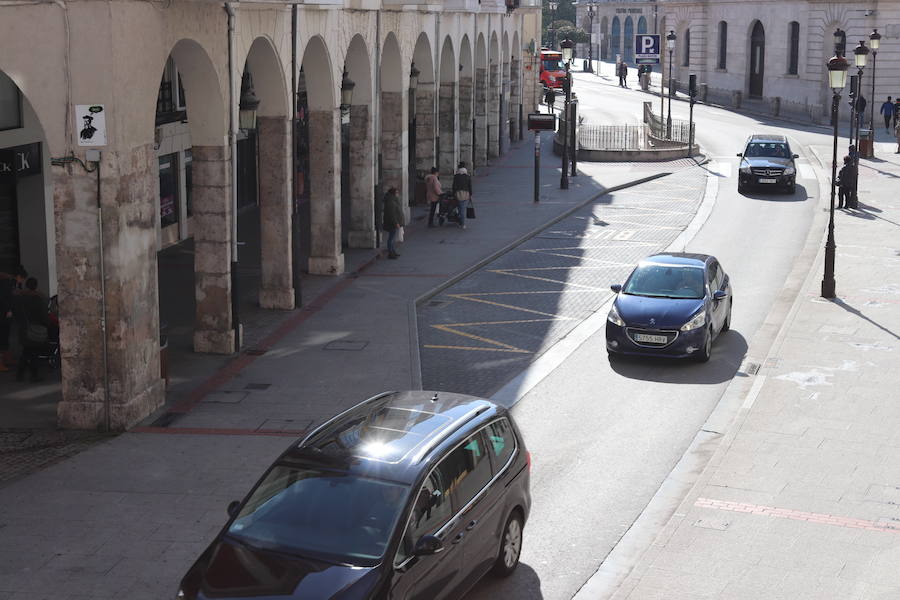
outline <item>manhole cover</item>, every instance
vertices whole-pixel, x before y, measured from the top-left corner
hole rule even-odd
[[[334,341],[327,344],[324,348],[325,350],[336,351],[360,351],[368,345],[368,341],[353,341],[348,340],[344,341]]]

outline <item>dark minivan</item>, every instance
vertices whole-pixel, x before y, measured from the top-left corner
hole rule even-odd
[[[748,138],[743,152],[736,155],[742,158],[739,165],[738,182],[738,193],[744,192],[749,186],[756,186],[764,188],[781,188],[792,195],[795,191],[796,173],[795,159],[800,157],[792,152],[786,137],[782,135],[766,134],[754,134]]]
[[[265,473],[243,501],[229,504],[227,524],[184,576],[176,597],[186,599],[275,597],[346,600],[433,600],[459,598],[489,570],[504,577],[515,570],[521,553],[523,526],[530,512],[530,456],[507,410],[485,399],[444,392],[407,391],[382,393],[332,418],[286,450]]]

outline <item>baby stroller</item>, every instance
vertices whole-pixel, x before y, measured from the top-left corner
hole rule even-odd
[[[453,192],[451,191],[442,193],[439,200],[438,213],[438,223],[442,226],[446,221],[458,223],[459,222],[458,203]]]

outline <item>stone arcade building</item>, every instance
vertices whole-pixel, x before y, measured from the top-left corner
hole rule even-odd
[[[341,274],[344,269],[343,248],[376,246],[376,190],[396,186],[409,201],[411,169],[424,170],[436,163],[448,174],[460,159],[484,166],[520,137],[520,116],[533,110],[539,95],[532,63],[540,29],[540,7],[532,0],[511,6],[495,0],[447,0],[435,3],[414,0],[196,1],[60,0],[53,2],[0,2],[0,162],[14,172],[19,164],[31,166],[0,178],[0,269],[20,261],[41,279],[41,287],[59,296],[62,358],[62,397],[57,413],[60,427],[124,429],[163,404],[165,387],[160,376],[158,250],[177,241],[192,238],[195,309],[193,343],[196,352],[230,354],[238,350],[231,311],[237,201],[258,203],[261,251],[260,305],[264,308],[295,309],[293,234],[302,237],[307,249],[301,269],[314,274]],[[240,129],[239,101],[251,86],[259,102],[255,127]],[[303,227],[292,226],[298,196],[306,198],[309,210]],[[342,80],[354,82],[350,106],[341,106]],[[101,107],[106,121],[85,119],[90,107]],[[341,189],[341,165],[353,172]],[[411,92],[412,71],[418,71],[416,90]],[[82,133],[96,124],[96,137]]]
[[[592,23],[588,11],[593,4],[594,56],[613,61],[617,55],[634,67],[634,34],[676,32],[677,37],[673,60],[673,76],[680,90],[685,90],[689,73],[696,73],[707,101],[728,106],[751,105],[761,112],[824,123],[829,120],[831,92],[827,85],[826,61],[834,54],[833,33],[838,27],[846,32],[846,51],[852,66],[852,49],[863,39],[868,45],[870,33],[877,27],[882,37],[876,65],[875,112],[886,97],[900,95],[900,2],[895,0],[754,0],[743,2],[716,0],[578,0],[576,9],[578,24],[589,32]],[[863,78],[863,97],[872,100],[872,55]],[[663,51],[663,73],[668,76],[667,52]],[[579,56],[588,56],[587,44],[579,44]]]

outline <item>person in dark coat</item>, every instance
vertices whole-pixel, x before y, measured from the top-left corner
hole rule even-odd
[[[15,363],[9,344],[9,339],[13,321],[12,315],[14,293],[19,290],[27,277],[27,273],[23,267],[19,267],[8,272],[0,271],[0,372],[8,371]]]
[[[396,251],[395,241],[400,230],[404,225],[404,217],[397,189],[396,187],[390,187],[385,195],[383,203],[383,216],[382,227],[388,234],[387,242],[388,254],[388,258],[395,259],[400,256]]]
[[[856,184],[856,170],[851,156],[844,156],[844,166],[840,170],[838,176],[838,208],[850,208],[853,190]]]
[[[627,82],[628,68],[626,63],[623,61],[618,64],[617,69],[619,80],[619,86],[627,88]]]
[[[556,96],[556,92],[553,88],[549,86],[545,88],[544,100],[548,107],[548,113],[552,114],[554,111]]]
[[[881,105],[880,112],[884,119],[885,125],[886,130],[890,133],[891,129],[891,123],[893,118],[894,112],[894,104],[891,96],[887,96],[887,100]]]
[[[467,207],[471,201],[472,193],[472,188],[471,177],[467,171],[465,162],[460,162],[453,179],[452,190],[458,209],[458,226],[462,229],[466,229],[466,211]]]
[[[46,299],[37,291],[38,283],[32,276],[25,281],[25,288],[14,295],[13,314],[17,326],[19,339],[23,351],[19,359],[16,380],[23,382],[26,368],[30,370],[32,382],[40,381],[38,370],[38,359],[40,352],[45,346],[47,342],[47,331],[49,324]]]

